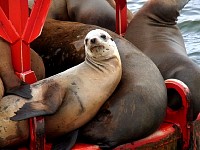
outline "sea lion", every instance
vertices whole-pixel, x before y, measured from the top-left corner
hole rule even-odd
[[[158,69],[152,61],[132,44],[122,37],[108,30],[104,29],[112,36],[119,50],[123,67],[122,78],[117,88],[110,98],[106,102],[98,113],[95,118],[79,130],[79,138],[85,139],[84,142],[98,144],[103,148],[107,147],[111,149],[111,148],[124,143],[139,139],[150,134],[156,130],[162,122],[165,116],[167,101],[167,93],[163,78]],[[31,45],[35,50],[43,56],[46,70],[49,73],[53,74],[57,71],[60,71],[66,67],[72,66],[79,61],[83,61],[84,54],[83,51],[83,38],[87,32],[96,28],[103,29],[100,27],[74,22],[70,22],[53,20],[47,19],[40,37],[37,38]],[[40,47],[44,47],[41,51]],[[48,66],[50,62],[51,67]]]
[[[33,98],[29,100],[13,95],[6,96],[1,99],[0,104],[0,148],[26,142],[28,135],[28,120],[18,121],[11,121],[9,118],[13,120],[20,120],[29,118],[34,116],[49,115],[44,117],[45,121],[45,125],[46,137],[48,138],[54,139],[67,133],[81,126],[87,122],[96,114],[98,110],[113,92],[121,79],[122,70],[120,57],[115,43],[107,32],[97,29],[89,32],[86,36],[84,41],[86,54],[85,61],[78,65],[65,71],[45,79],[39,81],[31,85],[32,94]]]
[[[3,88],[5,89],[6,94],[10,93],[14,93],[24,97],[31,97],[26,94],[25,93],[25,88],[22,88],[22,86],[25,86],[21,79],[19,79],[15,73],[14,69],[13,68],[11,57],[11,50],[9,45],[7,42],[0,38],[0,51],[1,49],[0,56],[0,61],[1,59],[0,68],[0,78],[2,79],[3,83],[4,84],[0,86],[4,86]],[[31,51],[31,67],[33,71],[35,71],[36,76],[38,80],[43,79],[45,76],[45,70],[43,62],[41,58],[37,53],[32,50]],[[4,91],[2,91],[2,87],[1,88],[0,93],[2,93],[4,94]],[[1,95],[3,94],[0,94]]]
[[[85,1],[77,0],[52,0],[48,14],[48,18],[56,19],[57,20],[68,21],[81,22],[83,23],[96,25],[115,31],[115,30],[116,24],[115,26],[116,18],[115,5],[116,5],[114,0],[83,0]],[[131,20],[133,16],[132,12],[128,9],[127,10],[127,22],[129,23]],[[29,8],[32,8],[33,4],[34,4],[34,0],[29,0]]]
[[[183,38],[179,29],[176,22],[179,15],[179,11],[186,5],[189,0],[178,0],[174,1],[170,0],[167,1],[163,0],[149,0],[135,15],[128,27],[125,37],[149,57],[150,57],[159,69],[164,79],[175,78],[173,79],[178,79],[185,83],[189,87],[191,94],[193,110],[193,119],[196,118],[200,110],[200,92],[199,88],[200,82],[200,70],[199,66],[192,61],[187,55],[185,46]]]

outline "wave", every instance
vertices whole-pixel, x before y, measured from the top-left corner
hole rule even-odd
[[[178,25],[180,29],[182,32],[183,33],[193,32],[196,33],[200,33],[200,20],[188,20],[186,21],[185,21],[178,23]]]
[[[194,52],[189,54],[188,53],[188,57],[192,60],[197,64],[200,66],[200,52]]]

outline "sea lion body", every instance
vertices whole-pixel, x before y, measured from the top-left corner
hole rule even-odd
[[[83,0],[85,1],[79,0],[52,0],[48,14],[47,18],[50,18],[63,21],[71,21],[84,23],[89,24],[96,25],[115,31],[116,14],[115,9],[116,5],[114,0]],[[128,9],[127,12],[127,19],[128,23],[130,22],[133,16],[132,12]],[[34,3],[34,0],[29,0],[29,6],[31,9]]]
[[[95,118],[79,130],[79,138],[84,140],[84,142],[98,144],[102,147],[111,148],[124,143],[139,139],[155,131],[162,122],[165,116],[167,101],[167,93],[163,78],[158,69],[152,61],[132,44],[130,42],[113,32],[106,30],[113,38],[118,48],[122,62],[123,71],[121,80],[115,91],[102,107],[95,117]],[[84,54],[83,51],[83,37],[85,37],[86,33],[96,28],[102,28],[100,27],[74,22],[67,22],[48,19],[45,24],[41,36],[32,43],[32,47],[43,56],[46,70],[48,73],[53,74],[67,67],[75,65],[79,61],[83,61]],[[40,47],[44,47],[41,51]],[[52,64],[51,61],[56,63]],[[62,60],[58,59],[62,57]]]
[[[200,80],[200,70],[199,66],[192,61],[187,55],[185,46],[183,38],[179,29],[176,24],[177,18],[179,15],[179,9],[180,11],[189,0],[179,1],[167,1],[149,0],[135,15],[128,27],[125,37],[149,57],[150,57],[159,69],[164,79],[175,78],[173,79],[178,79],[185,83],[189,87],[191,94],[192,103],[193,111],[193,119],[196,118],[200,110],[200,94],[199,90]]]
[[[111,39],[110,35],[104,31],[100,30],[95,30],[88,33],[86,37],[87,43],[85,40],[86,57],[85,61],[78,65],[65,71],[45,79],[39,81],[31,85],[31,89],[33,98],[28,100],[14,95],[5,96],[0,102],[0,147],[10,146],[26,142],[27,141],[28,135],[28,120],[18,121],[11,121],[9,118],[13,120],[21,120],[36,116],[52,114],[54,115],[45,116],[45,130],[47,139],[54,139],[80,127],[92,118],[96,114],[98,110],[113,92],[121,78],[122,71],[120,57],[116,45]]]

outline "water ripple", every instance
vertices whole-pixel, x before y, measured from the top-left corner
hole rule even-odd
[[[191,20],[187,21],[184,21],[180,23],[178,23],[178,25],[181,30],[183,34],[187,34],[189,32],[194,32],[192,33],[196,34],[200,33],[200,20],[196,20],[192,21]]]

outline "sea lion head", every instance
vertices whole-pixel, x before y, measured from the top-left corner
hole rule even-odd
[[[94,29],[96,30],[91,30],[86,36],[84,41],[86,54],[86,57],[92,58],[94,60],[99,60],[97,61],[109,59],[113,57],[114,56],[118,56],[118,50],[116,45],[112,38],[107,32],[100,29]]]

